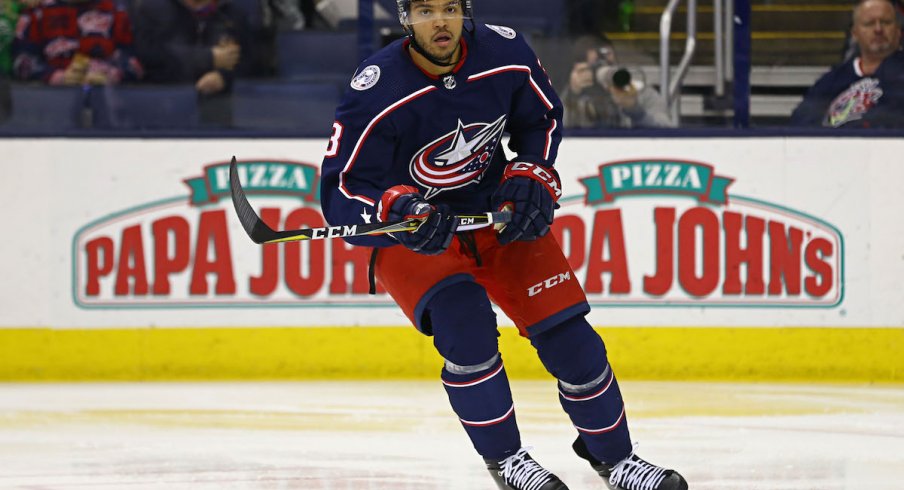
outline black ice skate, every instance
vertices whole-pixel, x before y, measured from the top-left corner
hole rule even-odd
[[[688,485],[686,481],[680,474],[673,470],[660,467],[652,464],[631,453],[627,458],[611,466],[595,459],[589,452],[580,436],[572,447],[581,458],[588,460],[595,471],[606,480],[607,486],[612,490],[688,490]]]
[[[528,454],[527,449],[522,448],[515,454],[501,461],[486,460],[487,467],[500,490],[568,490],[567,486],[554,475],[542,467]]]

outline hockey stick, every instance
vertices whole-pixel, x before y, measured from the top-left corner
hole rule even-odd
[[[275,231],[263,222],[250,204],[241,186],[237,170],[237,159],[233,156],[230,165],[229,175],[232,201],[240,222],[252,241],[259,244],[372,235],[415,230],[422,224],[422,220],[414,219],[392,222],[345,225],[317,228],[280,231]],[[510,222],[511,212],[489,212],[475,215],[457,215],[453,218],[458,221],[457,231],[465,231]]]

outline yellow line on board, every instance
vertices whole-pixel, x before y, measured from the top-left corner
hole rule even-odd
[[[19,381],[342,379],[434,379],[443,365],[430,340],[409,327],[320,327],[312,328],[187,328],[59,330],[49,329],[0,329],[0,381]],[[610,360],[621,378],[650,380],[815,381],[904,382],[904,328],[662,328],[598,328],[607,345]],[[548,377],[529,342],[510,327],[501,329],[500,343],[507,370],[513,378],[536,379]]]

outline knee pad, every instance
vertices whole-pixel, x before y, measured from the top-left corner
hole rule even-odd
[[[607,370],[608,364],[606,349],[603,341],[582,315],[578,315],[546,331],[531,337],[531,343],[537,349],[539,357],[546,369],[566,387],[574,387],[579,392],[583,386],[597,382]]]
[[[495,314],[484,287],[472,282],[461,282],[452,285],[436,293],[430,300],[426,308],[433,334],[435,348],[447,362],[459,366],[475,366],[486,362],[498,354],[498,334]]]

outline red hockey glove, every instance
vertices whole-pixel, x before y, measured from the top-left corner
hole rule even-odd
[[[427,255],[435,255],[440,254],[448,248],[457,227],[457,222],[453,219],[453,215],[446,205],[435,206],[427,202],[415,187],[404,185],[397,185],[385,191],[381,198],[378,209],[379,221],[394,221],[417,218],[423,220],[421,225],[415,231],[390,234],[406,247],[413,251]]]
[[[554,209],[558,207],[556,203],[562,193],[559,178],[555,170],[531,163],[513,162],[506,167],[500,185],[492,197],[492,207],[499,210],[510,206],[512,213],[512,221],[499,231],[498,240],[503,245],[516,240],[530,241],[546,235],[553,220]]]

